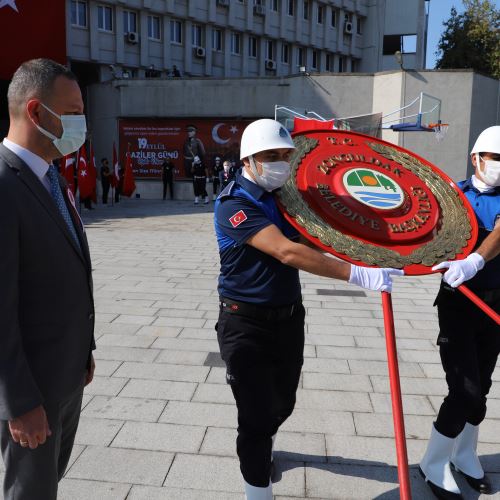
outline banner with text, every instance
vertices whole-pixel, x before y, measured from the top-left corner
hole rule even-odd
[[[239,154],[241,134],[246,126],[251,120],[223,118],[211,119],[119,119],[120,159],[124,159],[128,146],[132,159],[135,178],[161,178],[162,164],[168,158],[173,162],[176,179],[191,178],[191,168],[194,156],[198,156],[210,171],[216,156],[220,157],[224,160],[230,160],[239,166]]]

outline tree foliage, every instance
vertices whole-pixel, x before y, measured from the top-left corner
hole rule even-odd
[[[463,0],[464,12],[458,15],[456,8],[451,8],[451,18],[442,24],[445,28],[438,44],[436,68],[442,69],[459,68],[471,68],[475,70],[500,79],[500,9],[496,8],[490,0]]]

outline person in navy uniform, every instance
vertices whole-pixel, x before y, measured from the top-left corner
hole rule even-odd
[[[212,168],[212,172],[211,172],[213,184],[213,196],[212,201],[215,201],[217,197],[220,185],[220,180],[219,175],[223,168],[222,161],[221,159],[218,155],[214,160],[214,164]]]
[[[302,304],[299,269],[323,276],[341,279],[374,290],[391,291],[393,274],[403,275],[401,270],[362,268],[328,257],[316,250],[299,242],[300,235],[283,217],[277,207],[273,192],[284,184],[290,175],[289,159],[295,147],[289,133],[280,123],[270,119],[262,119],[249,124],[242,135],[240,154],[244,167],[220,194],[215,203],[215,229],[219,247],[221,266],[218,288],[220,299],[220,311],[216,329],[222,357],[227,367],[226,378],[231,387],[238,410],[238,426],[237,449],[247,500],[272,500],[271,474],[272,460],[272,444],[278,429],[293,411],[303,359],[305,310]]]
[[[434,423],[426,452],[420,464],[420,470],[436,497],[444,499],[462,499],[461,492],[452,474],[450,464],[463,475],[471,487],[481,493],[491,493],[491,485],[483,470],[477,455],[477,446],[479,426],[486,416],[486,397],[492,384],[492,376],[500,350],[500,326],[455,288],[463,283],[498,313],[500,313],[500,125],[486,128],[479,136],[471,152],[471,160],[476,172],[470,178],[457,184],[473,206],[479,227],[479,235],[476,248],[466,259],[438,264],[433,270],[446,269],[436,301],[440,329],[437,341],[448,387],[448,393],[443,402]]]

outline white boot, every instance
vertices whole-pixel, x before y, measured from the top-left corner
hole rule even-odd
[[[476,426],[466,423],[464,428],[455,441],[455,444],[451,458],[451,462],[454,468],[463,475],[471,487],[475,490],[481,493],[488,494],[492,493],[492,487],[489,478],[485,475],[477,454],[477,447],[479,426]]]
[[[195,205],[199,203],[199,198],[200,197],[196,196],[194,202]]]
[[[460,494],[460,490],[452,474],[450,466],[450,459],[453,449],[455,443],[455,439],[449,438],[439,433],[433,425],[429,441],[426,452],[420,464],[420,469],[426,481],[451,494],[448,498],[453,498],[453,495],[459,495],[455,498],[462,498]],[[431,485],[431,489],[434,490]]]
[[[451,458],[451,461],[455,468],[473,478],[479,479],[484,477],[484,472],[476,452],[477,448],[479,426],[474,426],[468,423],[466,423],[464,428],[455,441],[455,444]]]
[[[267,487],[256,487],[251,485],[244,481],[245,488],[246,500],[273,500],[272,486],[271,482]]]

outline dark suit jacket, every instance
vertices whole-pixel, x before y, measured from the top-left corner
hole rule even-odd
[[[46,402],[57,402],[63,400],[81,384],[89,363],[91,351],[95,346],[93,333],[94,327],[94,311],[90,257],[87,240],[75,210],[70,205],[64,186],[62,190],[80,240],[80,250],[49,193],[29,167],[15,154],[0,143],[0,420],[10,420]]]

